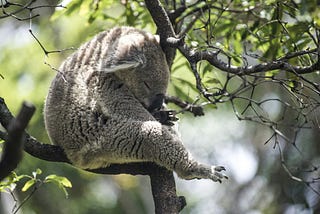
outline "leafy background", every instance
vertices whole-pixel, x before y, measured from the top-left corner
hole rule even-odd
[[[228,169],[229,181],[221,185],[206,180],[186,181],[177,179],[177,187],[179,194],[186,196],[187,205],[181,213],[316,213],[320,208],[320,196],[302,183],[292,180],[282,167],[279,153],[271,143],[264,144],[273,133],[262,125],[238,120],[234,114],[231,103],[225,102],[221,104],[205,106],[205,117],[193,117],[190,113],[179,114],[180,119],[179,126],[184,143],[197,159],[209,163],[223,165]],[[222,14],[212,12],[211,25],[212,35],[201,29],[208,17],[202,17],[193,27],[200,29],[191,31],[186,38],[188,44],[201,48],[209,43],[221,49],[229,55],[235,65],[242,65],[243,42],[250,44],[250,52],[262,54],[258,61],[278,58],[289,51],[306,48],[311,42],[306,33],[311,27],[320,26],[319,7],[317,1],[295,1],[300,10],[295,10],[285,4],[292,1],[283,1],[282,7],[275,7],[280,1],[231,1],[240,12],[258,5],[262,8],[259,12],[259,17],[253,17],[243,13],[232,14],[227,12]],[[15,171],[18,175],[31,175],[37,172],[37,178],[43,181],[51,174],[68,177],[72,184],[72,188],[67,188],[68,197],[54,184],[41,185],[23,205],[17,213],[76,213],[80,214],[93,213],[153,213],[153,205],[148,177],[123,175],[111,176],[97,175],[82,171],[65,164],[45,162],[34,158],[25,153],[23,161]],[[43,105],[50,83],[56,73],[45,62],[56,68],[74,50],[68,50],[46,56],[28,31],[30,24],[28,20],[21,22],[11,17],[0,20],[0,74],[5,78],[0,78],[0,97],[3,97],[14,115],[24,99],[34,103],[38,110],[29,125],[28,132],[42,142],[49,143],[43,120]],[[40,8],[31,12],[41,14],[31,21],[31,29],[47,50],[59,50],[77,47],[97,33],[118,25],[130,25],[155,33],[156,29],[148,12],[141,1],[124,1],[106,0],[102,1],[79,0],[62,2],[67,8]],[[285,154],[293,169],[311,161],[315,166],[319,166],[319,128],[302,130],[297,141],[299,152],[292,146],[283,144]],[[187,62],[181,55],[177,54],[172,70],[169,94],[191,102],[201,98],[195,87],[195,80]],[[21,191],[29,178],[21,178],[14,190],[15,197],[5,192],[0,195],[0,212],[10,213],[15,204],[21,204],[38,185],[33,185],[26,191]],[[225,81],[226,75],[205,62],[200,62],[199,67],[204,84],[213,90]],[[286,97],[281,91],[271,85],[265,85],[254,95],[258,97]],[[286,27],[290,32],[291,38],[282,33],[281,25],[271,21],[279,14],[298,17],[293,21],[289,18]],[[275,103],[268,103],[265,107],[271,117],[278,118],[280,107]],[[309,63],[314,59],[306,57],[294,63]],[[319,80],[319,72],[309,75],[315,81]],[[53,1],[42,1],[35,4],[52,5]],[[239,82],[235,81],[230,87],[230,91],[236,88]],[[238,107],[245,106],[245,103],[238,102]],[[285,11],[285,13],[279,13],[279,8]],[[317,182],[314,189],[320,189]],[[258,59],[251,58],[253,64]],[[20,16],[29,16],[29,12]],[[229,1],[222,2],[226,5]]]

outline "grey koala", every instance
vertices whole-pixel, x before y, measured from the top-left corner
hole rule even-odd
[[[221,182],[223,178],[228,178],[220,171],[225,170],[223,166],[210,166],[196,162],[186,149],[172,127],[164,125],[157,121],[150,112],[160,108],[169,82],[169,70],[165,56],[159,44],[157,37],[144,31],[129,27],[117,27],[97,35],[90,41],[84,44],[63,63],[52,83],[46,100],[44,113],[46,128],[52,143],[61,146],[70,160],[75,166],[85,169],[102,168],[114,163],[120,163],[150,161],[174,171],[183,179],[206,178]]]

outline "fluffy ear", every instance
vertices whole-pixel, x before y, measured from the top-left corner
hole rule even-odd
[[[118,72],[116,71],[130,70],[136,68],[141,65],[141,62],[137,61],[133,60],[135,61],[122,61],[115,63],[113,63],[109,65],[104,66],[100,69],[104,72],[109,73]]]
[[[120,59],[111,58],[101,61],[99,65],[98,66],[99,71],[105,72],[107,73],[111,73],[119,71],[131,70],[136,68],[138,67],[142,67],[145,65],[146,61],[144,54],[140,53],[136,53],[136,54],[131,56],[127,56],[126,59]]]

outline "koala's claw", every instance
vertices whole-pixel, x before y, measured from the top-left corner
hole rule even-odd
[[[222,179],[228,179],[228,175],[227,177],[224,173],[221,173],[221,171],[226,171],[225,167],[221,166],[212,166],[211,169],[211,174],[210,179],[212,179],[212,180],[217,182],[222,183]]]
[[[222,171],[226,171],[225,167],[223,166],[213,166],[213,168],[214,170],[219,172]]]
[[[177,121],[179,119],[176,116],[176,112],[173,110],[161,110],[163,109],[156,111],[152,112],[152,114],[156,120],[160,122],[160,123],[164,125],[173,126],[174,124],[173,122]]]

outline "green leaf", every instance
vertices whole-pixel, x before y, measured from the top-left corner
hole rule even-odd
[[[54,183],[62,190],[63,190],[64,193],[67,199],[68,196],[68,193],[66,189],[66,188],[70,188],[72,187],[72,183],[65,177],[59,176],[53,174],[48,176],[47,176],[44,181],[44,183]]]
[[[4,184],[6,185],[0,184],[0,192],[10,193],[9,192],[8,190],[12,191],[16,188],[17,184],[15,183],[12,183],[8,184]]]
[[[30,179],[32,180],[28,180],[25,184],[22,189],[22,192],[25,192],[26,191],[36,183],[36,180],[34,179]]]
[[[205,84],[221,84],[221,81],[219,79],[215,78],[211,77],[213,78],[206,78],[204,81]]]
[[[37,170],[33,172],[32,173],[33,177],[36,178],[38,174],[39,175],[42,174],[42,170],[38,168],[37,169]]]
[[[54,182],[58,183],[58,184],[63,186],[66,187],[71,188],[72,186],[71,182],[65,177],[59,176],[53,174],[48,176],[47,176],[44,181],[45,183]]]
[[[279,72],[279,70],[273,70],[265,72],[265,77],[268,78],[272,77],[278,74]]]
[[[13,191],[16,187],[17,183],[16,185],[17,180],[18,182],[17,178],[17,174],[15,172],[11,172],[9,176],[8,176],[3,180],[0,182],[0,192],[4,192],[9,193],[9,191],[7,190]]]

